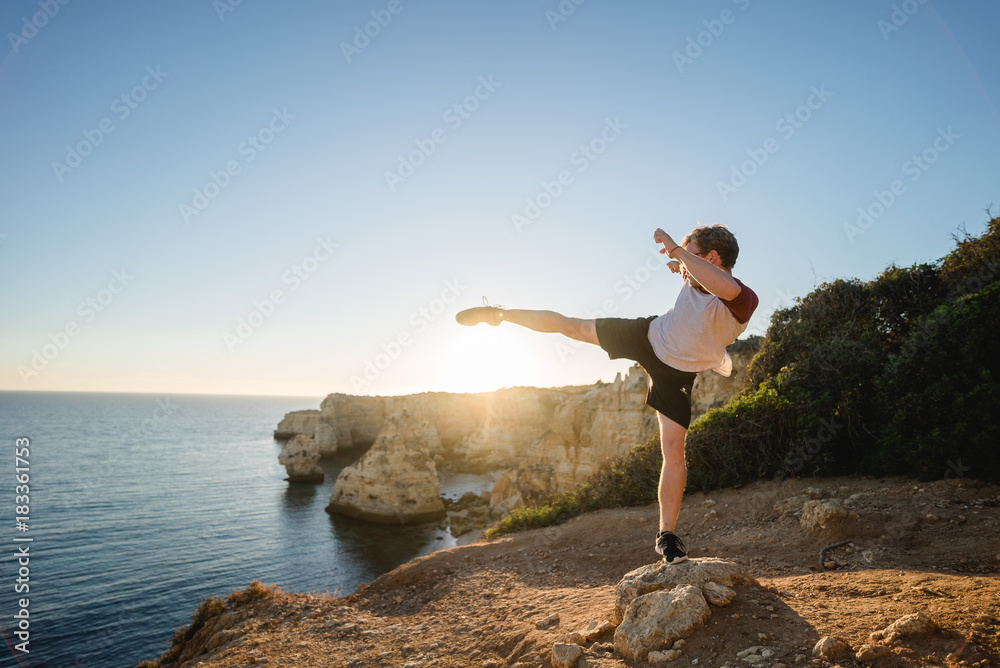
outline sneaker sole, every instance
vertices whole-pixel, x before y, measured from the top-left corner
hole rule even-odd
[[[675,565],[687,561],[689,557],[686,556],[677,558],[669,562],[665,556],[663,561],[669,565]]]

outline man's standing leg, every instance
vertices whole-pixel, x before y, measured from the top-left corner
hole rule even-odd
[[[658,497],[660,510],[659,523],[659,531],[673,531],[679,514],[684,490],[686,485],[685,442],[686,429],[661,413],[657,412],[659,424],[663,459],[659,482]]]
[[[660,429],[662,461],[658,490],[659,512],[659,532],[656,539],[656,550],[668,564],[680,563],[687,559],[686,549],[682,541],[673,533],[679,514],[686,482],[686,468],[684,452],[686,428],[661,413],[657,412]]]

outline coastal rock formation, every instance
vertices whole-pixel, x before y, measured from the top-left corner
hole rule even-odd
[[[285,467],[289,482],[300,482],[321,483],[324,479],[324,471],[319,465],[320,454],[314,439],[308,436],[297,435],[285,443],[279,455],[279,463]]]
[[[518,507],[535,504],[545,498],[554,487],[553,474],[553,466],[545,464],[538,464],[520,467],[504,473],[494,486],[490,496],[490,507],[496,512],[505,514]]]
[[[555,407],[546,429],[533,441],[508,454],[503,460],[518,466],[505,480],[501,479],[494,488],[492,504],[495,509],[509,510],[551,494],[569,490],[593,475],[604,462],[659,432],[655,412],[644,403],[649,376],[637,365],[631,368],[624,380],[618,375],[613,383],[599,383],[583,393],[568,397]]]
[[[434,426],[405,410],[389,415],[374,444],[358,463],[344,469],[337,478],[327,510],[374,522],[387,523],[418,523],[438,520],[445,516],[437,472],[431,453],[440,448],[440,439]]]
[[[494,511],[507,511],[551,494],[570,490],[596,473],[604,462],[659,433],[655,411],[644,404],[649,377],[637,364],[610,383],[599,382],[589,387],[540,388],[516,387],[485,393],[463,394],[432,392],[401,396],[356,396],[338,393],[327,395],[318,411],[297,411],[286,415],[275,432],[276,439],[296,433],[313,437],[322,458],[349,447],[367,447],[381,438],[391,416],[402,411],[433,426],[438,437],[425,442],[430,456],[442,467],[479,472],[504,470],[509,473],[493,489],[491,505]],[[734,361],[734,376],[727,380],[711,370],[698,375],[692,394],[693,412],[696,416],[706,409],[724,404],[741,387],[746,367],[759,344],[739,341],[728,349]]]
[[[320,413],[318,410],[311,409],[309,410],[300,410],[287,413],[279,423],[274,432],[274,439],[281,441],[286,441],[297,435],[303,435],[314,439],[317,419]]]

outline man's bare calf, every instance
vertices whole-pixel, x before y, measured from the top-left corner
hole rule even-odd
[[[534,331],[545,333],[558,333],[579,341],[599,346],[596,330],[596,321],[592,319],[585,319],[568,317],[556,312],[546,310],[504,309],[500,313],[502,320],[525,327]]]

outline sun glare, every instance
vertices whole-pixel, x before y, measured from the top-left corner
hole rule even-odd
[[[508,327],[495,328],[479,325],[474,331],[464,330],[457,332],[445,342],[447,349],[442,352],[441,362],[434,385],[442,390],[454,392],[483,392],[511,386],[548,386],[552,384],[551,379],[546,379],[545,370],[548,366],[541,340],[531,340],[531,332],[520,332]]]

